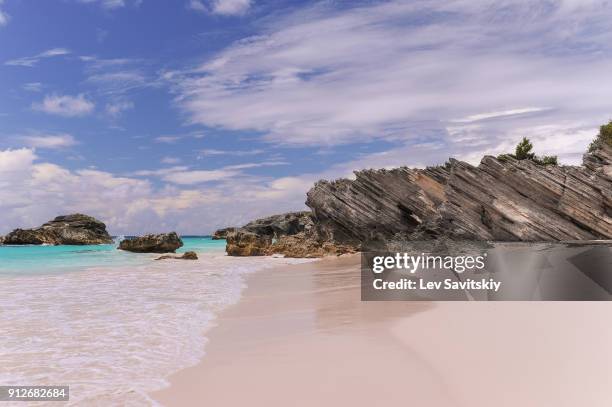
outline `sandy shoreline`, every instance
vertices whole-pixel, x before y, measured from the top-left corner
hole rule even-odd
[[[605,322],[612,309],[610,303],[463,303],[361,302],[359,294],[359,256],[350,256],[257,272],[248,277],[248,287],[239,303],[222,312],[215,327],[207,334],[206,357],[197,365],[170,376],[171,386],[151,396],[165,406],[370,406],[374,405],[405,406],[608,406],[612,404],[612,397],[606,389],[612,384],[609,368],[612,357],[608,344],[612,338],[612,328]]]

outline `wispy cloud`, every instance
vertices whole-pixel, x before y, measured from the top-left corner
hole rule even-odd
[[[207,8],[201,0],[189,0],[187,4],[187,8],[200,12],[205,12],[209,10]]]
[[[43,59],[51,58],[60,56],[64,56],[70,54],[70,50],[63,48],[54,48],[45,51],[33,56],[14,59],[6,61],[4,65],[13,66],[17,66],[32,67],[39,63]]]
[[[134,103],[130,101],[124,100],[121,100],[113,102],[107,104],[105,110],[107,114],[111,116],[116,118],[122,115],[126,111],[130,110],[134,108]]]
[[[9,15],[1,9],[0,10],[0,27],[4,26],[4,25],[8,24],[9,20]],[[2,6],[4,2],[4,0],[0,0],[0,6]]]
[[[192,169],[187,166],[176,166],[154,170],[143,170],[134,172],[132,175],[137,176],[153,176],[158,177],[167,182],[179,185],[193,185],[232,179],[233,178],[246,176],[244,170],[273,166],[288,165],[289,163],[281,161],[262,161],[264,162],[246,163],[225,166],[220,168],[203,170],[201,169]],[[172,158],[161,160],[169,164],[180,162]]]
[[[86,98],[84,94],[80,94],[76,96],[64,95],[57,95],[47,95],[42,102],[32,104],[33,109],[41,111],[49,114],[53,114],[68,117],[83,116],[92,113],[95,107],[94,103]]]
[[[277,144],[326,146],[384,139],[397,143],[415,142],[426,135],[450,145],[454,137],[469,137],[475,143],[485,137],[500,145],[512,129],[501,121],[512,118],[512,126],[525,128],[542,126],[567,119],[572,129],[588,123],[592,126],[608,118],[612,83],[606,79],[612,67],[612,31],[609,27],[612,5],[605,1],[576,2],[567,0],[526,2],[453,0],[446,2],[424,0],[416,1],[359,2],[359,7],[339,8],[332,2],[323,2],[287,16],[268,21],[259,35],[235,43],[195,69],[166,76],[178,93],[177,102],[193,123],[239,131],[247,130],[261,132],[264,140]]]
[[[159,136],[154,138],[154,141],[158,143],[173,144],[179,141],[182,137],[180,136]]]
[[[204,149],[200,151],[200,155],[203,156],[238,156],[238,157],[242,156],[257,155],[261,154],[266,151],[262,149],[242,150],[230,150],[208,149]]]
[[[179,135],[164,135],[153,138],[156,143],[174,144],[183,139],[188,138],[202,139],[205,135],[199,132],[190,133]]]
[[[28,147],[44,149],[60,149],[76,145],[77,143],[73,136],[68,134],[62,134],[58,135],[37,135],[25,136],[21,137],[21,141]]]
[[[38,82],[29,82],[31,83],[26,83],[21,87],[25,90],[31,92],[38,92],[42,91],[43,86],[42,83]]]
[[[94,4],[98,4],[102,7],[109,10],[121,8],[127,6],[128,4],[138,6],[142,3],[142,0],[76,0],[77,2],[82,3],[88,4],[89,3]]]
[[[239,15],[243,14],[250,8],[252,4],[252,0],[212,0],[212,9],[214,13],[224,15]]]
[[[483,120],[495,119],[507,117],[515,117],[521,115],[536,113],[552,110],[550,108],[532,107],[528,107],[526,108],[521,108],[501,111],[482,113],[477,114],[468,116],[467,117],[455,120],[451,120],[452,122],[461,123],[468,123],[475,122]]]
[[[216,14],[228,16],[241,15],[245,13],[251,6],[253,2],[252,0],[208,0],[206,5],[203,0],[189,0],[187,3],[187,8],[200,12],[210,12]]]
[[[180,158],[174,157],[164,157],[159,161],[163,164],[165,164],[174,165],[180,163],[182,160]]]

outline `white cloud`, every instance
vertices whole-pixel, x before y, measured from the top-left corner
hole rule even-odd
[[[77,0],[77,2],[82,3],[87,3],[98,4],[102,7],[106,9],[111,10],[121,8],[131,4],[135,6],[139,6],[143,0],[84,0]]]
[[[52,57],[64,56],[70,54],[70,50],[63,48],[54,48],[42,52],[36,55],[28,57],[25,57],[9,60],[5,62],[5,65],[12,66],[17,66],[32,67],[36,65],[41,59],[54,58]]]
[[[8,24],[9,19],[9,15],[1,9],[0,10],[0,27],[5,25]],[[1,7],[4,1],[2,0],[0,0],[0,5]]]
[[[230,150],[208,149],[204,149],[200,151],[201,156],[243,156],[256,155],[264,153],[264,149],[240,150]]]
[[[72,135],[66,134],[61,134],[59,135],[39,135],[25,136],[21,137],[22,142],[29,147],[45,149],[59,149],[69,147],[78,144]]]
[[[187,8],[193,10],[200,12],[211,12],[215,14],[230,16],[235,15],[242,15],[250,8],[253,2],[252,0],[208,0],[208,6],[201,0],[189,0],[187,3]]]
[[[159,136],[155,138],[154,137],[154,141],[158,143],[173,144],[177,142],[182,139],[182,136]]]
[[[478,138],[489,138],[493,145],[502,145],[512,128],[538,127],[557,122],[569,123],[570,129],[585,125],[591,127],[608,119],[612,82],[607,80],[612,64],[612,31],[609,27],[612,7],[604,1],[576,2],[543,0],[531,2],[453,0],[446,2],[425,0],[414,2],[392,1],[339,10],[330,2],[320,3],[306,10],[268,21],[259,35],[237,42],[193,70],[169,74],[164,77],[175,85],[178,105],[189,115],[189,123],[240,131],[246,130],[262,132],[264,140],[277,144],[326,146],[382,139],[402,143],[430,136],[450,146],[462,133],[447,131],[447,127],[460,127],[456,120],[480,125],[479,130],[470,131],[470,142],[479,143]]]
[[[521,108],[513,109],[502,111],[482,113],[468,116],[462,119],[452,120],[452,122],[461,123],[469,123],[484,120],[502,118],[510,116],[515,116],[546,111],[551,109],[547,108],[533,107],[528,107],[526,108]]]
[[[92,113],[95,107],[94,103],[87,99],[82,93],[76,96],[64,95],[47,95],[41,103],[34,103],[32,107],[37,110],[50,114],[53,114],[68,117],[82,116]]]
[[[226,15],[239,15],[243,14],[251,7],[252,1],[250,0],[212,0],[212,11],[217,14]]]
[[[284,165],[288,165],[288,162],[278,161],[262,161],[264,162],[238,164],[225,166],[219,169],[207,170],[193,170],[186,166],[177,166],[153,170],[143,170],[134,172],[133,176],[153,176],[158,177],[167,182],[179,185],[193,185],[226,180],[233,178],[246,176],[243,170],[265,167]],[[173,158],[163,158],[162,163],[173,164],[178,163],[180,160]]]
[[[177,164],[181,162],[181,159],[176,157],[164,157],[159,161],[163,164],[168,164],[172,165]]]
[[[109,95],[123,95],[131,90],[151,85],[147,81],[145,75],[137,70],[102,72],[93,74],[87,78],[87,82],[91,83],[99,87],[102,93]]]
[[[25,90],[31,92],[38,92],[42,91],[43,86],[42,83],[38,82],[29,82],[31,83],[26,83],[21,87]]]
[[[149,180],[117,175],[97,170],[85,169],[72,171],[54,164],[39,161],[33,149],[0,150],[0,234],[4,234],[15,228],[36,226],[60,214],[79,212],[90,214],[104,221],[113,234],[131,234],[174,230],[186,234],[198,234],[211,232],[217,228],[232,225],[242,225],[253,218],[303,207],[303,191],[296,191],[293,182],[280,180],[242,177],[225,179],[222,169],[217,173],[199,174],[200,178],[219,179],[219,185],[191,189],[188,184],[182,184],[182,189],[172,185],[154,186]],[[176,168],[166,174],[174,172],[180,174],[182,168]]]
[[[118,101],[106,104],[106,113],[113,117],[117,117],[124,113],[125,111],[130,110],[134,108],[134,103],[130,101],[122,101]]]
[[[30,167],[36,158],[37,158],[33,150],[25,148],[12,150],[0,150],[0,172],[4,177],[8,173],[22,171]]]
[[[239,174],[237,170],[193,170],[189,171],[173,172],[165,175],[161,178],[168,182],[181,185],[192,185],[223,180],[234,177]]]
[[[206,6],[204,4],[201,0],[189,0],[187,4],[187,8],[197,11],[202,12],[206,12],[207,10]]]

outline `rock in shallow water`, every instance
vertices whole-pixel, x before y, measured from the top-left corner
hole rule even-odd
[[[181,256],[164,255],[157,258],[155,260],[175,259],[186,260],[198,260],[198,257],[196,253],[192,251],[187,251],[189,252],[186,252]]]
[[[143,253],[174,253],[179,248],[183,246],[183,243],[179,236],[174,232],[161,234],[151,234],[124,240],[120,242],[119,249],[132,252]]]
[[[93,217],[81,214],[73,214],[71,215],[59,216],[37,228],[29,229],[16,229],[4,237],[4,244],[11,245],[39,245],[43,244],[56,245],[84,245],[107,244],[112,243],[112,239],[106,230],[105,224]]]

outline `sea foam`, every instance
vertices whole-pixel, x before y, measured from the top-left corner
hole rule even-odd
[[[204,356],[205,332],[213,325],[216,314],[225,307],[238,301],[243,288],[245,275],[260,269],[305,261],[279,258],[236,258],[224,256],[220,251],[201,254],[199,261],[152,261],[144,266],[93,268],[78,272],[17,277],[5,277],[0,280],[0,331],[3,337],[0,343],[0,382],[4,385],[70,385],[70,405],[122,405],[135,406],[155,404],[146,394],[167,385],[166,378],[174,372],[197,363]]]

